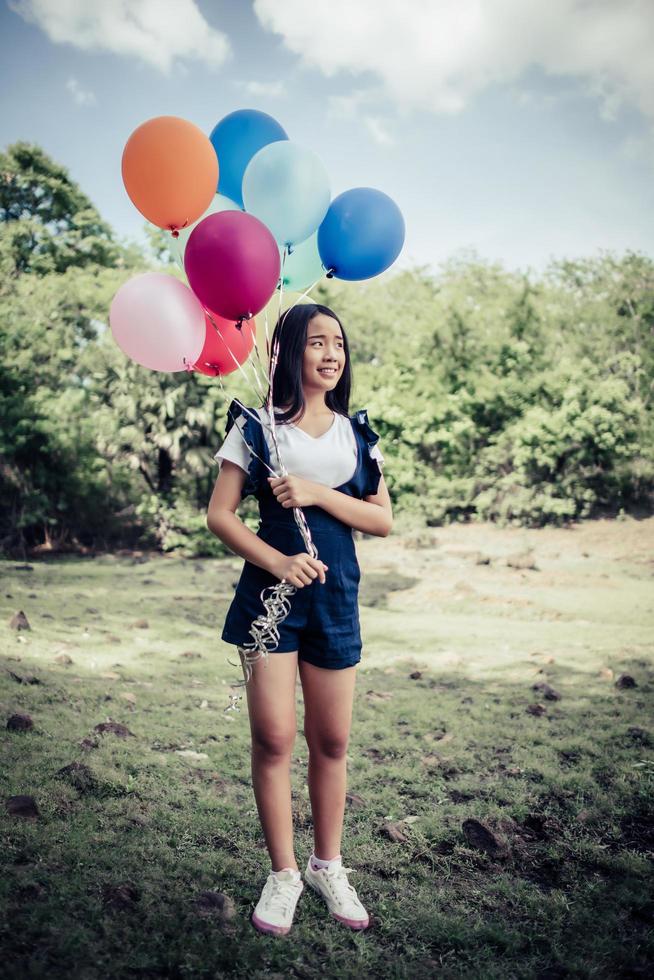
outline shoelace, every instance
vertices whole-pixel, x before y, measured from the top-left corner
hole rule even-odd
[[[356,870],[342,866],[334,869],[327,870],[327,874],[330,879],[338,882],[347,886],[347,888],[351,895],[358,899],[358,897],[355,889],[347,880],[346,875]]]
[[[272,910],[277,910],[284,914],[289,913],[293,900],[297,893],[297,883],[292,881],[281,882],[276,877],[271,878],[272,884],[269,897],[267,897],[266,905]]]

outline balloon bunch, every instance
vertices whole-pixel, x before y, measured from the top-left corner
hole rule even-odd
[[[252,384],[244,366],[254,349],[251,365],[258,396],[264,396],[280,475],[286,474],[275,434],[272,384],[279,340],[271,352],[266,314],[265,323],[268,369],[264,372],[254,320],[278,289],[280,314],[284,289],[309,292],[325,275],[351,281],[368,279],[383,272],[395,261],[404,243],[404,219],[395,202],[383,192],[367,187],[352,188],[331,199],[330,181],[323,163],[312,150],[293,143],[277,120],[258,110],[243,109],[231,113],[218,122],[208,137],[191,122],[172,116],[155,117],[139,126],[128,139],[122,156],[122,175],[126,191],[137,209],[153,224],[170,232],[188,286],[172,276],[148,272],[121,285],[110,306],[110,327],[117,345],[134,361],[155,371],[195,370],[219,379],[237,369]],[[250,663],[256,655],[267,656],[292,586],[279,582],[284,595],[270,595],[257,631],[253,623],[251,650],[241,652]],[[298,507],[293,512],[309,553],[316,554],[305,517]]]

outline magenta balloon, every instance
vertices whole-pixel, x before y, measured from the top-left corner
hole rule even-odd
[[[207,217],[197,224],[187,243],[184,261],[186,272],[191,288],[203,305],[228,320],[236,321],[256,315],[262,310],[276,289],[280,273],[280,258],[278,246],[271,232],[261,221],[252,215],[238,211],[224,211]]]
[[[145,273],[129,280],[119,288],[111,304],[109,319],[112,333],[116,342],[126,355],[139,364],[153,370],[171,372],[184,370],[187,364],[193,365],[202,351],[205,338],[205,313],[196,297],[186,285],[171,276],[155,273]]]

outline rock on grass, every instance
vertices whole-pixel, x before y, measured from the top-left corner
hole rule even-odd
[[[15,630],[31,630],[30,624],[25,614],[21,609],[10,618],[9,627]]]
[[[550,686],[550,685],[544,682],[538,682],[532,686],[532,690],[539,692],[546,699],[555,701],[561,699],[561,694]]]
[[[73,762],[57,771],[55,775],[58,778],[67,780],[79,793],[93,793],[97,791],[98,787],[97,779],[89,767],[79,762],[73,761]]]
[[[626,673],[621,673],[618,677],[615,682],[615,687],[619,689],[623,689],[634,688],[637,686],[637,683],[633,676]]]
[[[509,847],[505,838],[497,833],[486,823],[470,817],[462,823],[462,832],[469,845],[475,849],[483,851],[493,858],[506,858],[509,854]]]
[[[9,814],[13,816],[25,819],[37,819],[40,815],[36,801],[32,796],[26,795],[16,795],[8,798],[6,802],[6,807]]]
[[[126,726],[110,719],[108,721],[96,725],[93,730],[101,734],[111,733],[123,738],[130,737],[136,737]]]
[[[132,910],[140,899],[140,894],[138,889],[130,882],[115,884],[105,884],[102,890],[102,896],[104,905],[109,908],[115,910]]]
[[[9,670],[9,675],[17,682],[26,685],[37,685],[41,683],[40,679],[33,674],[29,674],[19,675],[13,671]]]
[[[410,839],[400,823],[396,822],[385,822],[380,829],[380,833],[394,843],[405,843]]]
[[[197,897],[194,904],[197,914],[203,917],[214,917],[224,922],[230,922],[235,916],[236,912],[235,905],[231,897],[221,892],[207,891],[203,891]]]
[[[34,725],[33,721],[30,715],[25,713],[14,713],[8,720],[6,726],[7,730],[12,731],[27,731],[33,729]]]

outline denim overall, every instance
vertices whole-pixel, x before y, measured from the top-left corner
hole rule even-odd
[[[306,506],[303,511],[320,559],[328,566],[324,585],[317,578],[291,596],[291,611],[280,626],[280,642],[272,654],[298,650],[298,658],[323,668],[338,669],[355,665],[361,658],[361,639],[357,597],[360,574],[351,527],[317,506]],[[287,556],[307,551],[290,507],[285,509],[276,499],[267,480],[270,473],[260,460],[271,465],[270,455],[261,424],[244,411],[235,400],[228,409],[227,435],[238,416],[244,416],[243,436],[248,445],[257,455],[250,454],[249,468],[241,497],[252,494],[258,498],[260,518],[257,536]],[[262,589],[279,581],[271,574],[246,560],[222,632],[222,639],[229,644],[244,645],[251,640],[249,629],[252,622],[264,611],[260,596]],[[361,410],[350,418],[357,445],[357,468],[349,481],[334,489],[360,499],[377,492],[381,475],[378,462],[370,456],[370,449],[380,439],[369,425],[366,410]]]

